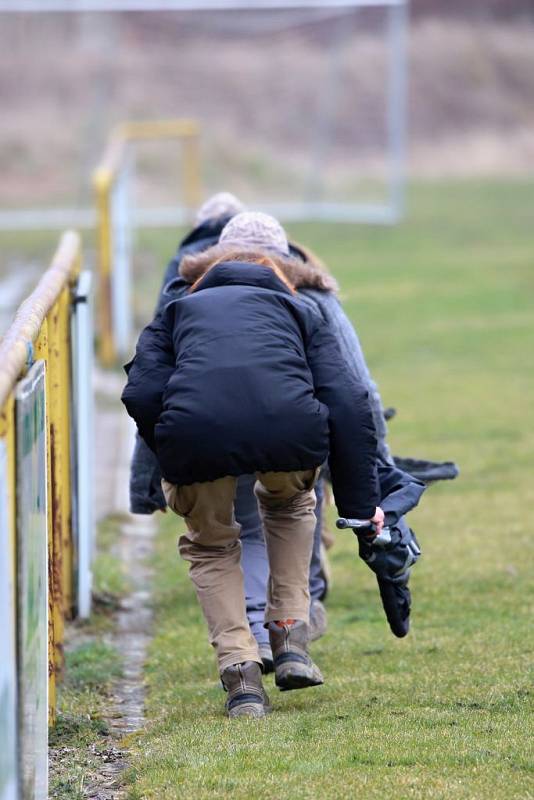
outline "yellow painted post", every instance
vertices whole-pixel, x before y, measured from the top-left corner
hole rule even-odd
[[[48,515],[48,644],[49,716],[49,724],[54,725],[56,717],[56,688],[57,660],[56,637],[63,638],[63,618],[59,619],[57,614],[56,591],[56,583],[54,577],[54,544],[52,502],[52,482],[50,440],[50,402],[51,396],[48,363],[49,344],[48,333],[48,320],[44,319],[34,346],[34,356],[36,360],[43,359],[46,364],[46,448]]]
[[[64,610],[66,605],[64,577],[72,563],[63,564],[66,556],[64,545],[65,539],[70,540],[70,519],[63,517],[63,511],[68,501],[62,496],[68,494],[70,487],[70,478],[65,481],[65,474],[69,469],[70,437],[68,427],[68,399],[69,385],[63,383],[64,375],[62,361],[66,344],[62,327],[62,306],[66,302],[62,298],[66,295],[67,305],[69,289],[64,288],[47,316],[48,333],[47,388],[48,394],[48,420],[51,492],[49,496],[53,543],[52,558],[52,583],[54,618],[54,660],[57,680],[62,675],[64,664],[63,642]],[[67,587],[71,588],[70,574]]]
[[[183,139],[183,165],[184,187],[184,203],[192,217],[201,200],[200,158],[199,141],[198,132],[194,131]]]
[[[64,616],[68,617],[72,616],[73,597],[72,514],[71,499],[72,495],[71,478],[70,425],[71,418],[70,407],[71,380],[70,357],[70,289],[67,285],[62,291],[49,316],[49,366],[51,389],[51,412],[50,429],[51,441],[50,445],[53,494],[52,503],[54,534],[54,553],[56,578],[61,586],[60,594]],[[56,648],[58,644],[56,636]]]
[[[201,187],[199,135],[200,130],[198,122],[192,119],[127,121],[118,125],[112,130],[106,150],[93,178],[96,199],[97,219],[99,285],[98,290],[98,353],[101,364],[106,367],[113,366],[117,357],[113,326],[112,284],[113,274],[113,231],[111,209],[111,198],[114,182],[121,169],[129,143],[134,141],[158,139],[177,139],[182,142],[183,162],[183,190],[184,204],[192,219],[201,199]]]
[[[98,297],[98,318],[99,322],[98,335],[98,341],[99,359],[104,366],[112,366],[116,356],[114,342],[112,322],[111,278],[112,262],[111,192],[112,178],[109,170],[102,168],[95,173],[94,180],[94,186],[96,194],[98,239],[98,268],[99,274]]]

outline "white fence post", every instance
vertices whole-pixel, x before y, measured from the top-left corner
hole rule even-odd
[[[74,479],[75,499],[75,539],[77,547],[77,606],[79,618],[89,618],[91,611],[92,574],[91,568],[94,544],[93,439],[93,395],[92,382],[93,360],[93,323],[92,290],[93,280],[91,272],[85,271],[80,274],[75,292],[72,322],[72,339],[73,413],[75,446],[72,451],[76,454]]]

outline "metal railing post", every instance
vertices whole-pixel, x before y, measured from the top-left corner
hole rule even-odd
[[[58,594],[61,588],[56,578],[54,536],[52,502],[52,483],[50,430],[51,376],[48,368],[49,344],[48,318],[44,318],[34,345],[34,359],[45,361],[45,380],[46,384],[45,399],[46,468],[48,533],[48,682],[49,724],[54,725],[56,717],[56,692],[57,676],[63,667],[63,658],[62,649],[57,649],[58,642],[63,643],[63,616],[59,612],[62,608],[62,604],[58,600]]]
[[[112,182],[111,173],[103,167],[94,174],[94,185],[96,194],[97,214],[98,260],[98,318],[99,324],[98,349],[99,359],[104,366],[112,366],[116,357],[113,334],[112,313],[112,235],[111,212],[111,186]]]
[[[184,187],[183,193],[184,199],[184,204],[193,220],[194,214],[200,203],[201,197],[200,158],[200,147],[199,134],[198,130],[193,130],[190,135],[184,138],[183,143],[183,165]]]
[[[199,124],[193,119],[164,120],[126,121],[113,128],[106,150],[99,166],[94,174],[93,181],[96,199],[98,250],[98,306],[99,326],[98,355],[101,364],[106,367],[112,367],[119,357],[127,356],[131,343],[131,313],[130,290],[131,274],[130,231],[134,224],[134,217],[129,204],[128,168],[132,155],[132,143],[147,140],[178,139],[182,146],[182,188],[183,203],[191,219],[201,199]]]

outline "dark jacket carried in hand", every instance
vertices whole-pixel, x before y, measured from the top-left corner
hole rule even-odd
[[[376,437],[365,386],[344,374],[343,361],[337,342],[322,319],[296,297],[269,267],[238,262],[216,264],[199,282],[194,293],[170,303],[140,337],[134,360],[128,366],[128,381],[122,399],[148,445],[156,451],[164,478],[173,483],[183,485],[253,472],[306,470],[321,465],[329,455],[336,505],[343,516],[372,517],[379,498],[376,468]]]

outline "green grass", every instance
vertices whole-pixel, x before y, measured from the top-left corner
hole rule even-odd
[[[115,648],[93,639],[85,641],[69,650],[66,655],[65,681],[60,686],[57,721],[49,733],[50,760],[49,777],[49,797],[58,800],[83,800],[94,777],[102,768],[100,753],[114,743],[111,739],[107,720],[111,681],[122,674],[120,656]]]
[[[96,608],[100,611],[112,611],[117,608],[121,598],[130,590],[130,583],[123,564],[116,550],[119,536],[120,516],[112,515],[102,520],[98,525],[97,538],[97,551],[92,565],[93,577],[93,600]]]
[[[90,620],[78,620],[68,630],[68,637],[64,680],[59,685],[58,709],[56,725],[49,730],[50,760],[50,797],[56,800],[83,800],[96,775],[102,771],[101,753],[117,742],[111,738],[107,722],[112,682],[122,676],[122,661],[120,653],[102,638],[111,631],[114,624],[113,612],[117,609],[121,598],[128,591],[128,580],[118,556],[115,551],[118,541],[121,518],[115,514],[102,520],[98,525],[97,538],[98,551],[93,564],[93,608]]]
[[[397,454],[456,460],[462,469],[459,481],[432,487],[410,519],[425,552],[413,575],[413,630],[406,640],[396,641],[385,624],[372,574],[358,558],[352,534],[340,534],[332,556],[334,583],[328,603],[330,626],[327,636],[313,646],[313,653],[326,677],[324,687],[281,695],[267,679],[275,712],[265,721],[226,721],[213,656],[186,571],[174,553],[179,521],[169,515],[163,520],[156,555],[156,627],[147,670],[149,727],[133,741],[130,798],[259,798],[397,798],[493,800],[534,797],[532,766],[532,603],[530,510],[533,504],[532,455],[534,451],[534,243],[532,221],[533,183],[486,181],[414,186],[407,221],[393,229],[327,225],[291,226],[291,234],[315,248],[330,265],[341,284],[345,308],[354,321],[385,404],[398,407],[398,417],[390,425],[391,447]],[[153,231],[140,238],[148,265],[141,286],[146,310],[177,237],[174,233]]]
[[[67,661],[67,686],[79,689],[97,689],[101,686],[106,686],[112,679],[120,677],[122,670],[120,656],[116,650],[103,642],[96,641],[82,644],[69,654]]]

